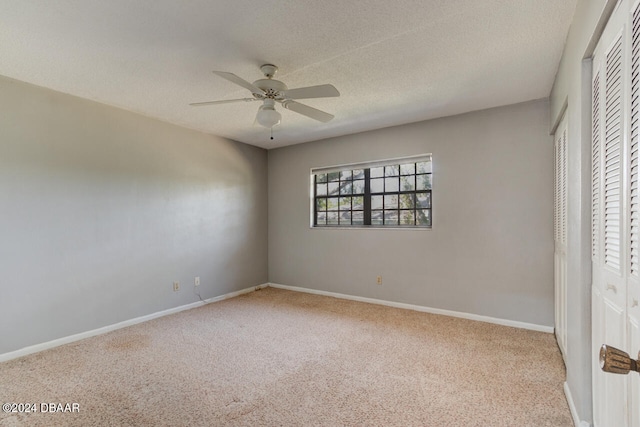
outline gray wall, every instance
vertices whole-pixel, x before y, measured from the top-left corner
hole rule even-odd
[[[269,196],[269,281],[276,283],[457,311],[548,326],[554,325],[553,254],[553,144],[549,132],[549,106],[547,100],[527,103],[275,149],[268,152]],[[309,229],[309,168],[421,154],[434,153],[433,230],[351,229]],[[377,275],[383,276],[383,285],[376,285]]]
[[[201,297],[208,298],[267,282],[267,155],[265,150],[192,131],[121,110],[0,77],[0,354],[197,301],[193,290],[194,276],[201,276]],[[179,279],[183,290],[173,293],[171,282]]]
[[[566,357],[567,383],[580,420],[592,422],[591,367],[592,359],[591,342],[591,143],[591,61],[582,58],[590,57],[615,0],[579,0],[550,98],[551,108],[551,123],[557,123],[566,110],[568,129],[568,183],[567,286],[567,352]]]

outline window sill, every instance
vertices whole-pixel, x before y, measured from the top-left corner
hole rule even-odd
[[[308,228],[315,230],[392,230],[415,231],[431,231],[433,227],[419,227],[397,226],[384,226],[382,227],[376,226],[319,226],[311,226]]]

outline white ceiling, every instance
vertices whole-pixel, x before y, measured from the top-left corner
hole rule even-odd
[[[0,75],[133,111],[158,119],[265,148],[271,148],[541,98],[549,95],[577,0],[233,0],[64,0],[46,1],[0,0]],[[229,71],[251,82],[263,77],[258,66],[271,62],[280,68],[276,77],[291,88],[331,83],[342,93],[340,97],[299,101],[335,115],[334,120],[323,124],[277,106],[283,116],[281,125],[274,128],[274,141],[269,140],[269,130],[253,124],[260,102],[191,107],[190,102],[251,97],[250,92],[212,74],[211,70]]]

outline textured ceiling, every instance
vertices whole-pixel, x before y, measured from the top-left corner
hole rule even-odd
[[[416,0],[370,1],[252,0],[218,1],[204,0],[67,0],[45,1],[0,0],[0,75],[133,111],[169,122],[266,148],[271,148],[541,98],[549,95],[577,0]],[[190,107],[191,102],[250,97],[249,92],[211,73],[212,69],[231,72],[251,82],[263,77],[258,66],[271,62],[280,68],[276,77],[291,88],[331,83],[342,93],[340,97],[299,101],[335,115],[333,120],[324,124],[281,108],[283,122],[274,128],[274,141],[269,140],[269,131],[253,123],[260,102]]]

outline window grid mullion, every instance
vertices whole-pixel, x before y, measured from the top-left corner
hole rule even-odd
[[[371,198],[370,175],[370,168],[364,169],[365,181],[365,188],[364,201],[363,199],[364,205],[364,225],[371,225]]]
[[[313,179],[314,185],[313,184],[314,200],[314,208],[313,222],[314,226],[317,226],[318,208],[317,210],[318,204],[317,188],[318,182],[317,183],[318,177],[318,175],[314,175],[314,181]]]

